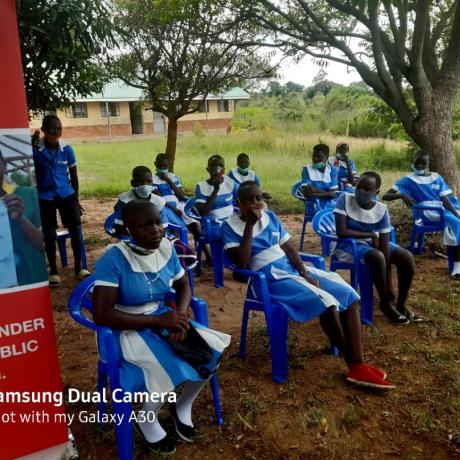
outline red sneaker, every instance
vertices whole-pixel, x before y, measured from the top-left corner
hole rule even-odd
[[[366,366],[380,378],[384,380],[386,379],[387,375],[384,371],[376,367],[367,364],[364,365]]]
[[[395,385],[388,381],[380,377],[364,363],[350,365],[351,366],[347,377],[347,381],[358,385],[387,390],[395,388]]]

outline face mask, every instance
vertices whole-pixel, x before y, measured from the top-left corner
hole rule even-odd
[[[248,174],[249,170],[249,168],[242,168],[238,167],[238,172],[244,175]]]
[[[336,155],[336,159],[340,161],[340,160],[344,160],[344,157],[342,153],[341,152],[337,152]]]
[[[412,164],[411,168],[414,174],[421,176],[426,174],[425,173],[426,169],[418,169],[413,165]]]
[[[133,189],[138,197],[144,199],[148,198],[152,192],[153,191],[153,187],[150,185],[143,185],[136,187]]]
[[[160,174],[166,174],[164,175],[168,174],[169,170],[168,168],[165,169],[161,169],[157,168],[157,173]]]
[[[312,164],[313,168],[317,169],[321,169],[325,167],[326,166],[326,162],[324,161],[315,163]]]
[[[221,174],[224,170],[224,168],[223,167],[218,165],[216,168],[216,174],[221,175]]]
[[[374,200],[374,193],[365,192],[365,191],[360,189],[356,189],[355,192],[355,198],[357,203],[360,207],[364,207]]]

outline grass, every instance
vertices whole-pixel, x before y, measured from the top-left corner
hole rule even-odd
[[[255,133],[239,132],[228,135],[182,136],[178,137],[175,171],[181,178],[186,191],[193,192],[196,183],[207,177],[206,166],[207,158],[213,154],[221,154],[225,159],[228,170],[235,166],[237,153],[247,152],[251,159],[251,167],[255,169],[260,178],[265,189],[271,193],[274,198],[272,206],[280,212],[298,212],[302,210],[301,204],[290,195],[291,185],[299,180],[302,166],[310,162],[310,156],[313,145],[319,142],[325,142],[332,147],[342,139],[331,135],[296,134],[269,131]],[[86,197],[115,197],[129,188],[132,168],[138,165],[145,165],[153,168],[154,156],[159,152],[164,151],[166,141],[162,138],[100,143],[73,144],[78,158],[81,194]],[[405,171],[408,166],[405,154],[405,143],[380,139],[350,139],[351,152],[359,170],[372,169],[376,165],[389,171],[383,173],[384,186],[390,186],[393,180],[401,174],[395,171]]]

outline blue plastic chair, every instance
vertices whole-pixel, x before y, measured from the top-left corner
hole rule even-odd
[[[272,302],[271,299],[265,274],[261,272],[238,268],[231,262],[226,254],[224,254],[224,261],[226,266],[234,272],[247,279],[248,283],[246,297],[244,302],[239,354],[240,358],[244,358],[246,353],[246,345],[247,329],[250,311],[260,311],[264,312],[266,321],[270,345],[271,360],[272,366],[272,379],[277,383],[284,383],[287,379],[287,346],[288,324],[288,316],[284,308],[280,305]],[[299,253],[303,261],[312,263],[317,268],[325,270],[324,257]],[[260,289],[261,297],[259,298],[255,296],[254,285]],[[339,351],[331,344],[331,353],[337,355]]]
[[[120,382],[119,368],[120,356],[118,351],[119,347],[113,333],[110,328],[98,325],[85,314],[84,309],[92,315],[93,305],[91,297],[95,280],[95,276],[90,276],[76,286],[70,296],[68,304],[69,313],[75,321],[96,332],[99,352],[97,386],[97,390],[100,395],[109,382],[112,393],[116,389],[122,389]],[[115,428],[118,456],[119,460],[133,460],[133,437],[132,424],[129,419],[133,409],[131,403],[112,401],[112,411],[116,414],[124,415],[120,424],[115,424]],[[203,325],[208,326],[206,303],[201,299],[193,297],[191,306],[194,312],[195,320]],[[220,401],[218,380],[216,373],[210,381],[214,404],[217,424],[222,425],[223,421]],[[99,417],[107,412],[106,402],[99,402],[98,407]],[[167,298],[174,299],[175,293],[171,290]]]
[[[60,256],[61,262],[62,267],[67,267],[68,263],[66,248],[67,239],[70,239],[70,235],[67,229],[62,230],[58,230],[56,233],[56,240]],[[88,270],[85,242],[83,237],[81,224],[79,230],[82,244],[81,249],[81,256],[82,268]]]
[[[196,267],[196,272],[197,276],[200,276],[202,271],[202,257],[203,247],[207,244],[210,246],[213,265],[213,270],[214,284],[217,289],[224,286],[224,280],[223,241],[220,239],[213,239],[212,234],[212,222],[213,218],[208,216],[202,217],[195,208],[195,198],[190,198],[185,205],[184,211],[188,216],[199,221],[201,225],[201,235],[199,239],[195,241],[195,251],[196,249],[198,263]]]
[[[308,203],[314,203],[317,209],[321,209],[320,199],[314,198],[306,199],[303,194],[301,190],[302,181],[298,181],[292,186],[291,190],[291,194],[297,199],[303,202],[304,206],[304,216],[300,240],[299,251],[303,251],[304,239],[306,230],[308,222],[311,222],[314,216],[310,214],[310,210],[308,207]]]

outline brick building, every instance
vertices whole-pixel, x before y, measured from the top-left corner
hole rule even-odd
[[[167,128],[167,120],[160,113],[152,111],[149,107],[149,103],[142,100],[142,90],[131,87],[119,82],[113,82],[105,86],[101,94],[95,94],[85,98],[77,98],[72,105],[56,112],[61,120],[65,131],[66,138],[78,138],[128,136],[132,134],[163,134]],[[188,131],[200,126],[204,129],[223,129],[227,128],[232,118],[238,102],[250,98],[249,94],[241,88],[234,88],[224,93],[217,95],[209,95],[205,101],[197,101],[198,111],[185,116],[178,121],[178,131]],[[30,122],[31,130],[39,129],[41,125],[41,117],[33,117]]]

